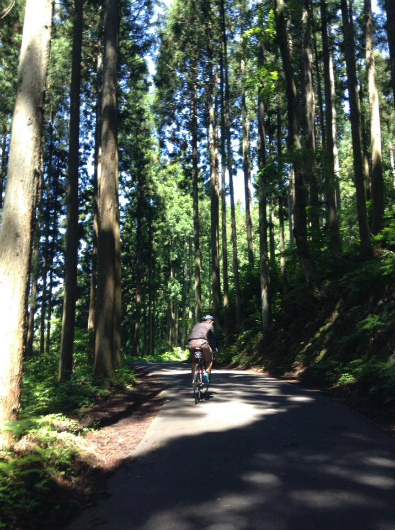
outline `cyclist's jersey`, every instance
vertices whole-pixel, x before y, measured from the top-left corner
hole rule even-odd
[[[188,342],[194,339],[202,339],[207,340],[212,348],[216,348],[217,346],[216,342],[215,331],[213,325],[204,322],[200,322],[194,326],[188,339]]]

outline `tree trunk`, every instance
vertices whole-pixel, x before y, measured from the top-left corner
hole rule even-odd
[[[49,56],[52,19],[52,4],[50,0],[43,0],[38,10],[36,0],[27,0],[18,73],[18,85],[13,119],[7,185],[0,236],[0,302],[1,306],[0,331],[2,346],[0,373],[0,422],[16,420],[19,412],[24,344],[31,250],[33,220],[41,158],[44,95]],[[10,439],[5,436],[0,445],[6,443]]]
[[[387,16],[387,31],[389,50],[390,54],[391,74],[391,78],[393,93],[394,100],[393,102],[395,107],[395,4],[393,0],[385,0],[385,8]]]
[[[59,157],[58,159],[58,164],[56,169],[53,173],[52,195],[55,210],[52,221],[52,240],[50,245],[48,245],[48,270],[50,271],[48,284],[46,292],[46,299],[47,297],[46,308],[47,322],[45,338],[45,352],[49,355],[51,342],[51,322],[53,305],[53,301],[54,271],[53,267],[56,250],[56,239],[58,235],[58,214],[56,208],[59,191],[59,180],[61,171]],[[48,217],[48,227],[50,220]],[[52,169],[52,162],[50,166]],[[49,212],[49,218],[50,216],[50,210]]]
[[[230,334],[230,310],[229,287],[228,267],[227,228],[226,193],[226,153],[225,130],[225,110],[224,106],[225,102],[224,69],[223,59],[224,55],[223,47],[222,45],[220,59],[220,86],[221,120],[221,210],[222,232],[222,258],[223,272],[222,276],[223,280],[223,295],[224,317],[224,335],[225,343],[228,342]],[[222,18],[224,8],[223,1],[220,2],[221,16]]]
[[[395,149],[394,145],[392,141],[390,141],[389,149],[390,151],[390,165],[392,176],[392,180],[394,190],[395,188]],[[388,123],[387,129],[388,127],[388,132],[390,132],[390,127]]]
[[[74,6],[72,64],[72,70],[70,100],[69,162],[68,168],[67,211],[64,294],[60,360],[59,377],[61,381],[70,379],[72,375],[75,326],[75,318],[77,295],[77,272],[79,237],[79,228],[78,224],[79,218],[78,192],[79,168],[79,143],[80,121],[80,94],[83,18],[83,0],[74,0]]]
[[[154,270],[155,265],[154,262],[154,253],[152,237],[152,222],[150,218],[149,234],[150,232],[149,245],[149,263],[148,286],[149,291],[148,298],[149,309],[148,314],[148,338],[147,355],[154,355],[154,322],[155,314],[154,310],[155,300]]]
[[[134,341],[133,350],[133,355],[137,357],[141,356],[141,327],[142,305],[142,279],[143,275],[142,272],[143,268],[142,245],[143,247],[142,238],[142,228],[143,206],[143,201],[142,176],[140,175],[138,179],[137,200],[137,209],[136,220],[137,224],[136,235],[136,289],[135,312]]]
[[[364,88],[361,82],[359,82],[358,89],[360,116],[361,138],[362,153],[363,165],[363,174],[365,186],[365,196],[366,200],[371,200],[371,173],[370,162],[368,152],[368,143],[366,126],[365,121],[365,113]],[[361,71],[357,72],[357,77],[361,78]],[[369,220],[369,213],[368,216],[368,224],[371,224]]]
[[[311,5],[311,0],[309,0],[310,10],[311,33],[312,43],[313,41],[314,59],[315,79],[317,90],[317,95],[319,110],[319,121],[321,136],[321,147],[325,147],[327,142],[326,140],[326,136],[324,104],[323,98],[322,77],[321,59],[322,53],[318,52],[317,39],[317,26],[315,17],[314,12],[314,5]],[[317,144],[318,142],[318,134],[317,136]]]
[[[105,7],[105,39],[103,83],[102,122],[102,169],[98,185],[99,193],[98,207],[99,211],[98,223],[99,227],[98,238],[98,279],[96,303],[95,348],[95,375],[99,380],[114,377],[116,364],[116,344],[115,329],[117,297],[116,290],[118,286],[116,261],[119,247],[118,182],[117,101],[118,38],[119,24],[119,0],[106,0]]]
[[[247,106],[246,83],[246,73],[245,50],[243,50],[241,64],[242,90],[242,129],[243,133],[242,142],[243,169],[244,179],[245,203],[246,224],[247,232],[248,258],[248,262],[252,267],[254,263],[253,235],[252,220],[252,203],[251,164],[250,141],[250,125]]]
[[[220,279],[219,256],[219,195],[218,154],[216,138],[215,107],[216,89],[216,75],[214,71],[212,23],[211,3],[210,0],[205,0],[204,7],[206,26],[206,34],[208,65],[208,85],[207,89],[208,107],[208,127],[210,167],[210,179],[211,183],[210,187],[211,197],[211,262],[213,305],[213,311],[217,322],[219,321],[220,299]]]
[[[48,270],[51,270],[49,262],[50,254],[50,248],[55,246],[52,240],[51,247],[49,241],[51,229],[51,199],[56,200],[55,191],[56,186],[54,182],[51,186],[51,179],[55,177],[53,170],[54,143],[53,138],[54,129],[53,127],[54,113],[52,108],[50,111],[49,136],[49,151],[47,183],[47,193],[45,209],[43,205],[43,224],[45,228],[45,234],[43,256],[42,281],[42,286],[40,310],[40,347],[39,352],[41,356],[45,350],[45,343],[46,335],[48,295],[49,291],[47,281]],[[55,234],[52,236],[54,241]],[[56,212],[53,217],[56,218]],[[54,248],[51,249],[55,252]]]
[[[6,180],[6,176],[8,161],[8,143],[7,141],[8,133],[4,125],[4,131],[2,135],[1,156],[0,184],[0,211],[3,207],[3,197]]]
[[[99,43],[99,47],[97,61],[97,95],[96,112],[95,135],[95,151],[93,181],[93,207],[94,211],[93,218],[93,233],[92,256],[92,266],[90,288],[90,298],[88,322],[88,330],[91,336],[92,344],[94,351],[94,337],[95,315],[97,279],[98,225],[98,183],[101,171],[101,140],[102,118],[102,97],[103,65],[103,55],[101,43]]]
[[[264,171],[266,160],[266,143],[265,120],[265,107],[261,91],[263,87],[261,83],[259,87],[257,106],[258,105],[258,135],[259,140],[258,147],[258,161],[260,174],[258,183],[259,211],[259,240],[260,262],[260,288],[262,328],[265,331],[268,327],[271,320],[270,289],[270,279],[268,261],[267,228],[267,206],[266,179]],[[263,42],[259,39],[258,46],[258,66],[261,68],[264,62],[264,51]]]
[[[236,324],[237,330],[242,330],[241,296],[240,291],[239,266],[237,244],[237,234],[235,208],[233,176],[232,144],[231,137],[230,104],[230,93],[228,67],[227,46],[227,39],[225,13],[224,5],[223,4],[221,10],[222,18],[223,58],[225,93],[225,128],[227,159],[227,164],[229,179],[229,189],[231,205],[231,233],[233,253],[233,269],[236,311]]]
[[[310,220],[311,220],[313,243],[317,238],[317,233],[319,229],[319,203],[317,177],[316,156],[315,117],[315,93],[313,83],[313,56],[311,46],[311,27],[310,0],[303,0],[303,12],[302,16],[303,28],[303,57],[304,83],[304,93],[306,133],[306,141],[307,153],[305,159],[305,174],[306,180],[309,184],[309,204],[311,208]]]
[[[277,104],[277,152],[278,168],[281,185],[281,188],[279,198],[279,209],[280,239],[280,251],[281,255],[280,259],[281,277],[281,288],[283,300],[288,291],[288,284],[285,253],[285,220],[287,209],[287,194],[283,177],[282,146],[282,126],[281,103],[280,95],[278,93]],[[291,231],[291,243],[292,241],[292,229]]]
[[[35,319],[35,315],[37,303],[38,284],[39,272],[39,247],[43,221],[44,213],[43,199],[44,187],[44,177],[42,173],[40,180],[37,196],[37,207],[35,208],[37,217],[37,222],[33,222],[33,233],[32,254],[30,270],[31,289],[29,303],[27,328],[25,350],[25,359],[33,356],[33,350]]]
[[[178,311],[177,308],[178,300],[174,294],[175,293],[171,293],[169,300],[169,308],[168,312],[169,318],[169,324],[168,328],[169,330],[169,334],[168,343],[169,349],[175,348],[177,344],[177,327],[176,316]],[[170,262],[170,285],[173,285],[176,280],[175,262],[172,259]],[[171,247],[173,246],[171,241]]]
[[[330,51],[328,33],[328,20],[326,2],[325,0],[321,0],[321,19],[323,52],[325,99],[326,131],[327,167],[327,175],[326,182],[328,205],[328,222],[332,255],[336,262],[340,257],[341,248],[337,210],[336,197],[336,182],[338,174],[336,171],[336,162],[338,164],[336,137],[335,93],[332,56]]]
[[[361,133],[361,122],[359,106],[356,68],[354,48],[355,44],[352,25],[352,21],[347,4],[347,0],[341,0],[341,5],[344,35],[344,41],[347,75],[347,82],[349,95],[350,115],[352,134],[354,169],[354,174],[356,190],[358,220],[360,239],[360,244],[361,254],[365,257],[371,256],[372,252],[367,216],[362,156]]]
[[[364,4],[365,10],[366,38],[366,57],[369,85],[371,148],[371,168],[372,166],[371,179],[373,208],[372,215],[372,232],[375,236],[382,228],[384,212],[384,189],[383,178],[381,133],[379,103],[379,98],[376,83],[376,74],[373,37],[373,19],[371,5],[371,0],[365,0]]]
[[[305,279],[308,286],[313,286],[317,284],[318,278],[314,262],[311,256],[307,238],[306,200],[305,197],[304,178],[300,156],[301,145],[299,140],[297,110],[298,106],[298,100],[286,28],[285,11],[284,0],[274,0],[274,8],[278,41],[282,58],[286,82],[286,86],[288,117],[288,129],[289,133],[288,138],[288,145],[292,152],[294,160],[293,166],[294,168],[293,172],[294,214],[294,235],[297,249]]]
[[[188,248],[188,242],[187,237],[185,237],[184,244],[184,258],[183,279],[182,302],[182,324],[180,341],[182,350],[186,348],[186,334],[187,333],[186,326],[187,315],[188,299],[188,265],[189,261]]]
[[[285,204],[285,200],[284,195],[282,192],[279,199],[279,209],[280,239],[280,251],[281,255],[280,259],[281,277],[281,287],[283,300],[288,291],[288,283],[286,266],[285,249],[285,228],[284,213],[286,209]]]
[[[198,129],[197,106],[197,89],[196,84],[193,84],[192,114],[191,119],[192,144],[193,162],[192,173],[193,189],[194,233],[194,251],[195,273],[195,300],[196,304],[195,309],[195,317],[196,321],[200,321],[202,317],[201,283],[201,265],[199,225],[199,198],[198,193],[199,189],[198,182],[199,175],[198,164]]]

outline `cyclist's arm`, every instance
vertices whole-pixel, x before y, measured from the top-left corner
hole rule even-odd
[[[208,337],[209,343],[212,349],[216,351],[218,350],[217,346],[217,342],[215,332],[213,327],[211,326],[208,333]]]

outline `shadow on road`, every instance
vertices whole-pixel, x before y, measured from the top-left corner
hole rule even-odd
[[[187,366],[161,368],[161,373],[165,386],[165,405],[148,433],[147,440],[131,461],[110,480],[111,497],[93,509],[88,510],[68,528],[72,530],[202,530],[393,530],[395,526],[395,440],[343,404],[332,401],[322,394],[259,375],[225,371],[215,371],[209,399],[195,406],[188,383],[190,377]],[[158,376],[155,363],[148,370]]]

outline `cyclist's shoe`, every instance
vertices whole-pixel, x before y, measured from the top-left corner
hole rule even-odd
[[[209,384],[210,378],[210,374],[207,372],[206,371],[203,375],[203,381],[205,384]]]

